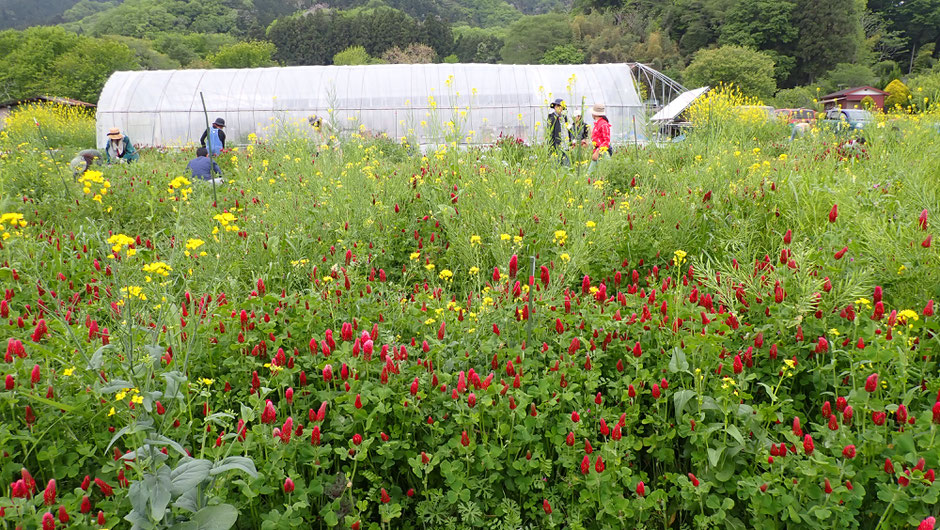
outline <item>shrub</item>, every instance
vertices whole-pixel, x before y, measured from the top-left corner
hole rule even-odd
[[[695,57],[682,74],[689,86],[717,86],[721,84],[736,86],[744,95],[763,98],[772,96],[776,87],[774,76],[774,64],[772,59],[764,53],[738,46],[728,45],[713,49],[707,49],[696,52]]]

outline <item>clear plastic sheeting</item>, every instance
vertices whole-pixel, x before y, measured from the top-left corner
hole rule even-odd
[[[114,72],[104,87],[97,107],[97,141],[104,146],[109,128],[119,127],[135,144],[153,146],[183,146],[196,143],[207,126],[199,94],[203,94],[210,121],[224,117],[228,144],[246,143],[251,133],[264,140],[286,130],[322,140],[330,136],[373,135],[425,145],[455,144],[490,144],[507,135],[532,143],[544,142],[548,103],[559,97],[567,101],[569,121],[582,111],[589,124],[594,103],[604,103],[615,143],[645,142],[646,114],[628,64],[562,65],[429,64],[425,65],[312,66],[269,68]],[[306,119],[315,114],[323,120],[322,132],[316,133]]]

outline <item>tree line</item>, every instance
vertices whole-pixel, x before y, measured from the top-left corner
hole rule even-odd
[[[810,102],[822,92],[868,83],[883,89],[893,80],[908,80],[907,87],[926,86],[925,76],[940,75],[936,59],[940,38],[940,0],[545,0],[200,0],[53,0],[60,25],[0,32],[0,99],[27,97],[42,92],[94,101],[106,77],[116,69],[153,69],[418,62],[561,63],[644,62],[691,86],[733,81],[748,94],[792,105]],[[14,13],[20,21],[28,10]]]

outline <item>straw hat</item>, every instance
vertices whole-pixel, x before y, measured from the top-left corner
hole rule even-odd
[[[108,133],[107,137],[113,140],[120,140],[124,138],[124,135],[121,133],[119,128],[111,128]]]
[[[604,104],[594,104],[591,111],[592,116],[602,116],[606,114],[606,108]]]

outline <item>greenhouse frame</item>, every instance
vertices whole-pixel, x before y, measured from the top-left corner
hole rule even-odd
[[[544,141],[548,104],[557,97],[567,101],[569,120],[582,111],[589,123],[592,104],[605,103],[614,143],[644,142],[647,117],[629,64],[564,65],[422,64],[418,65],[308,66],[264,68],[116,72],[109,78],[99,100],[97,112],[97,141],[104,146],[108,129],[118,127],[137,145],[179,147],[197,143],[206,126],[201,95],[210,121],[221,116],[225,121],[229,145],[246,143],[251,133],[263,140],[287,129],[313,137],[318,135],[307,121],[314,114],[324,123],[319,137],[357,133],[407,141],[427,146],[446,144],[486,145],[508,136],[532,143]]]

